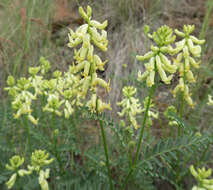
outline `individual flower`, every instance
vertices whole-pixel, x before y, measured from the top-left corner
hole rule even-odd
[[[157,31],[152,34],[148,34],[148,37],[152,39],[156,44],[156,46],[151,45],[151,50],[143,56],[138,55],[137,54],[136,59],[140,61],[144,61],[148,60],[149,61],[144,64],[146,69],[146,70],[142,75],[140,71],[138,73],[138,80],[141,81],[146,79],[146,83],[148,87],[150,87],[154,85],[156,72],[158,72],[162,81],[166,84],[170,84],[171,80],[172,80],[173,76],[172,74],[176,72],[177,66],[172,64],[171,62],[166,55],[166,54],[171,55],[175,53],[175,51],[171,46],[170,44],[174,42],[175,38],[172,29],[165,25],[160,27]],[[172,75],[167,76],[166,72],[167,72]]]

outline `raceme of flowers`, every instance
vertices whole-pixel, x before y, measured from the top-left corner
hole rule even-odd
[[[168,26],[161,26],[155,33],[154,31],[152,35],[148,33],[148,29],[146,29],[147,36],[153,40],[156,44],[156,46],[151,45],[151,50],[143,56],[139,55],[135,57],[140,61],[144,61],[149,60],[145,65],[146,70],[142,75],[140,71],[138,73],[138,80],[141,81],[146,79],[146,83],[148,87],[154,86],[156,72],[158,72],[162,81],[166,84],[170,84],[174,74],[178,70],[180,78],[179,83],[172,92],[174,96],[180,91],[182,92],[187,103],[193,108],[194,104],[191,97],[191,93],[189,91],[189,86],[186,84],[195,82],[195,78],[193,74],[191,68],[190,64],[195,68],[199,68],[200,61],[195,61],[200,57],[201,51],[201,46],[206,40],[200,40],[190,34],[194,31],[194,25],[184,25],[182,33],[176,29],[175,32],[179,37],[184,38],[180,41],[175,43],[176,47],[173,49],[172,44],[175,40],[175,36],[172,31]],[[169,57],[174,56],[176,53],[177,55],[176,59],[174,59],[174,63],[172,64]],[[172,74],[167,77],[166,72]]]
[[[165,25],[160,27],[157,31],[152,34],[148,34],[148,37],[152,39],[156,44],[156,46],[151,45],[151,50],[143,56],[137,55],[136,58],[140,61],[144,61],[148,60],[148,62],[144,64],[146,69],[146,70],[142,75],[140,71],[138,73],[138,80],[141,81],[145,79],[146,79],[146,83],[148,87],[150,87],[154,85],[156,72],[158,72],[162,81],[166,84],[170,84],[171,80],[173,76],[172,74],[175,73],[177,68],[176,65],[171,64],[171,61],[167,58],[166,54],[171,55],[175,53],[175,50],[169,45],[175,41],[175,35],[173,35],[173,33],[172,29]],[[167,71],[170,75],[168,77],[166,74]]]
[[[200,40],[195,37],[196,36],[190,35],[194,30],[195,29],[194,25],[184,25],[183,30],[183,32],[180,31],[176,29],[175,32],[179,37],[183,38],[180,42],[176,42],[176,46],[179,51],[179,52],[176,59],[174,59],[174,62],[178,69],[180,78],[179,83],[172,92],[175,97],[178,91],[182,92],[187,103],[192,107],[194,107],[194,103],[191,97],[191,93],[189,93],[189,88],[187,83],[195,83],[196,81],[193,73],[191,69],[191,66],[198,70],[200,62],[201,61],[195,61],[200,57],[201,53],[201,45],[206,41],[204,40]]]
[[[47,165],[51,164],[54,160],[53,158],[49,159],[49,154],[42,150],[36,150],[32,153],[31,160],[31,165],[27,165],[28,169],[20,169],[24,162],[24,158],[17,155],[13,156],[9,161],[11,163],[7,164],[6,163],[6,168],[9,170],[14,172],[6,183],[7,188],[10,189],[14,186],[16,181],[19,178],[17,177],[22,177],[26,175],[30,175],[34,170],[38,175],[38,181],[40,185],[42,190],[49,190],[47,178],[48,180],[49,176],[50,168],[42,169],[42,168]]]
[[[74,58],[75,62],[71,68],[73,72],[79,74],[82,78],[80,81],[83,87],[83,96],[86,96],[89,89],[92,93],[90,101],[86,104],[92,112],[96,112],[96,111],[101,113],[104,109],[111,109],[110,104],[104,103],[97,95],[97,86],[100,86],[104,88],[109,92],[110,88],[110,82],[107,82],[97,76],[97,70],[104,71],[104,66],[107,61],[102,61],[98,55],[94,53],[95,47],[105,52],[107,49],[108,42],[107,37],[107,32],[104,30],[107,26],[107,21],[100,23],[97,21],[91,19],[92,11],[91,7],[87,5],[87,11],[85,12],[82,7],[79,8],[79,12],[82,17],[86,23],[79,27],[75,32],[70,28],[68,48],[75,48],[81,44],[81,46],[78,50],[74,49]]]
[[[120,112],[118,112],[118,114],[120,117],[124,117],[125,116],[128,120],[131,125],[136,129],[140,128],[139,127],[136,120],[136,115],[142,113],[143,109],[142,111],[141,105],[138,99],[137,100],[134,96],[137,90],[137,89],[132,86],[125,86],[122,91],[125,98],[120,102],[117,103],[117,105],[122,107],[122,111]]]

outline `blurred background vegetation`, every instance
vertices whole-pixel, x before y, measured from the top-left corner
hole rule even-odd
[[[190,108],[185,107],[184,121],[197,128],[197,131],[212,131],[213,123],[213,109],[206,105],[208,93],[213,95],[213,13],[213,0],[44,0],[0,0],[0,95],[1,99],[0,106],[6,107],[8,98],[7,93],[3,90],[6,85],[7,75],[12,75],[18,77],[27,75],[28,66],[35,66],[39,64],[39,59],[42,55],[51,62],[53,70],[58,69],[64,71],[72,64],[73,58],[72,59],[73,52],[67,47],[69,27],[74,29],[81,25],[83,21],[78,13],[79,4],[84,7],[89,4],[93,9],[94,18],[99,21],[109,20],[107,29],[109,40],[109,45],[108,52],[103,54],[102,57],[108,60],[105,71],[99,73],[102,78],[111,79],[111,91],[109,95],[101,91],[99,92],[103,98],[110,99],[113,109],[113,115],[117,110],[115,102],[119,101],[121,97],[121,90],[124,85],[134,85],[138,87],[138,94],[141,99],[147,95],[147,88],[141,88],[136,80],[137,71],[145,68],[135,58],[136,53],[142,55],[149,49],[150,41],[146,40],[143,30],[145,25],[149,25],[152,31],[165,24],[172,28],[176,28],[182,30],[183,24],[193,24],[197,27],[194,35],[202,39],[207,39],[203,48],[201,68],[197,73],[197,81],[192,88],[193,98],[197,104],[193,110]],[[160,85],[154,99],[161,116],[169,104],[177,104],[172,98],[171,94],[165,85]],[[161,138],[162,135],[168,135],[164,126],[165,122],[162,118],[162,124],[155,122],[152,131],[156,138]],[[173,79],[172,88],[177,84],[178,78]]]

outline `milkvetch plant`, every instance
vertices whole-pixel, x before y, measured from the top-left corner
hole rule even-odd
[[[148,37],[154,41],[156,45],[151,45],[150,49],[152,49],[150,51],[143,56],[139,55],[136,56],[136,59],[140,61],[144,61],[148,60],[149,62],[145,64],[146,71],[142,74],[139,70],[138,75],[138,81],[141,81],[146,80],[147,87],[151,87],[150,92],[149,90],[149,95],[145,101],[146,107],[144,112],[144,116],[142,124],[140,131],[135,157],[131,167],[123,184],[122,189],[125,189],[125,187],[135,168],[137,164],[138,159],[143,137],[144,135],[144,131],[147,120],[149,117],[149,111],[152,99],[152,96],[155,90],[157,81],[155,76],[158,72],[159,73],[161,80],[166,84],[170,84],[171,81],[174,73],[176,72],[177,67],[171,63],[171,62],[167,57],[166,55],[171,55],[175,54],[177,50],[172,48],[171,44],[175,41],[175,35],[173,35],[173,33],[172,29],[165,25],[161,27],[156,31],[152,33],[154,34],[149,34],[147,30],[146,34]],[[170,75],[168,77],[166,74],[167,71]]]
[[[148,53],[136,56],[137,60],[144,62],[145,69],[144,73],[138,72],[138,82],[146,81],[146,85],[149,89],[149,94],[141,103],[136,96],[137,89],[132,86],[126,86],[122,89],[123,93],[123,99],[116,104],[122,109],[118,114],[122,119],[118,128],[115,128],[114,123],[110,121],[106,121],[103,112],[111,109],[110,103],[104,102],[98,92],[99,86],[108,92],[110,91],[110,79],[108,82],[98,76],[98,71],[104,71],[107,60],[103,61],[96,51],[107,52],[108,42],[106,28],[108,24],[106,20],[102,23],[92,19],[92,10],[89,5],[85,11],[81,6],[79,12],[85,23],[75,30],[69,29],[68,40],[67,46],[74,50],[73,61],[68,70],[63,72],[58,70],[50,72],[51,67],[50,62],[43,57],[40,58],[40,64],[35,67],[29,67],[27,77],[22,77],[17,80],[13,77],[9,76],[7,81],[8,87],[5,88],[11,97],[12,101],[12,107],[14,111],[14,118],[21,120],[20,124],[26,125],[28,129],[28,138],[33,140],[42,139],[47,148],[55,158],[59,166],[55,170],[56,174],[58,171],[57,180],[63,183],[67,176],[78,177],[78,164],[75,160],[80,161],[80,170],[84,165],[91,161],[99,166],[94,166],[97,170],[91,168],[91,173],[87,170],[82,172],[90,177],[95,173],[106,179],[103,167],[106,167],[109,181],[109,185],[111,190],[117,187],[121,189],[125,189],[129,179],[133,179],[134,172],[138,167],[142,170],[137,174],[137,178],[155,165],[151,161],[161,163],[161,158],[164,166],[168,164],[170,170],[176,167],[178,172],[172,171],[179,180],[179,171],[181,164],[175,164],[182,159],[175,151],[180,151],[185,147],[189,147],[198,141],[188,142],[188,138],[183,139],[183,145],[178,142],[180,135],[175,140],[173,149],[173,142],[161,142],[152,148],[151,138],[146,138],[147,142],[141,152],[141,146],[144,139],[144,131],[146,127],[150,128],[153,123],[153,119],[158,119],[159,113],[155,110],[156,98],[153,97],[156,87],[160,81],[167,85],[171,84],[173,77],[177,72],[180,78],[179,83],[172,92],[175,97],[178,92],[182,92],[182,109],[185,100],[190,106],[194,106],[189,89],[189,84],[195,82],[196,78],[192,72],[191,66],[198,68],[201,50],[201,46],[204,42],[191,35],[194,26],[184,26],[183,32],[175,30],[176,35],[182,38],[180,42],[175,43],[176,36],[173,34],[173,30],[166,25],[162,26],[151,34],[147,25],[144,29],[145,35],[153,42]],[[38,177],[38,182],[43,190],[48,190],[48,179],[50,176],[50,169],[46,167],[53,162],[46,151],[36,150],[31,157],[31,164],[28,165],[26,170],[21,168],[25,159],[19,156],[14,156],[6,167],[13,173],[6,184],[8,188],[12,188],[19,177],[35,173]],[[78,140],[84,124],[76,128],[76,123],[79,124],[88,115],[99,122],[105,156],[105,161],[100,150],[100,161],[92,156],[90,152],[86,152],[88,142],[80,144]],[[111,154],[116,156],[116,160],[113,160],[111,167],[104,128],[104,124],[111,129],[116,136],[121,141],[122,151],[112,148]],[[169,125],[178,125],[179,123],[170,116],[170,111],[177,115],[177,109],[172,106],[168,106],[164,114],[169,121]],[[122,163],[126,163],[129,158],[129,169],[125,164],[120,168],[122,172],[128,170],[127,176],[124,180],[115,172],[119,172],[116,166]],[[112,176],[124,181],[122,184],[113,184]],[[68,181],[68,185],[62,184],[61,187],[74,188]],[[88,112],[84,113],[78,115],[79,111],[83,112],[86,106]],[[137,121],[139,114],[141,114],[142,122]],[[209,100],[208,104],[212,105],[212,99],[209,95]],[[24,136],[24,132],[18,128],[20,134]],[[127,153],[128,158],[120,153],[122,152]],[[48,136],[42,136],[42,131]],[[85,120],[87,125],[91,121]],[[184,162],[189,158],[183,158]],[[97,168],[101,165],[101,171]],[[175,160],[174,165],[170,162]],[[31,125],[27,124],[29,119]],[[40,127],[29,127],[35,125]],[[143,168],[144,164],[149,166]],[[83,145],[82,149],[78,144]],[[180,115],[182,120],[182,110]],[[69,170],[73,168],[77,170]]]
[[[142,56],[137,54],[136,59],[140,61],[145,61],[145,71],[142,75],[140,70],[138,73],[138,81],[142,81],[146,80],[147,87],[151,87],[149,95],[146,100],[146,107],[144,117],[137,147],[135,159],[125,180],[125,182],[122,188],[124,189],[126,184],[134,169],[136,165],[143,136],[145,126],[150,112],[149,111],[151,103],[151,98],[153,93],[155,89],[156,84],[159,79],[166,84],[170,84],[174,74],[175,74],[178,69],[180,78],[179,83],[173,91],[173,95],[176,96],[176,93],[180,90],[183,92],[180,115],[182,117],[183,108],[184,100],[186,100],[189,105],[193,107],[194,105],[189,92],[189,88],[186,82],[191,83],[196,81],[190,68],[190,64],[198,69],[199,62],[196,62],[194,59],[200,57],[201,50],[201,46],[199,46],[205,42],[204,40],[199,40],[195,37],[189,34],[194,30],[194,26],[188,25],[184,27],[184,32],[182,32],[175,30],[176,34],[184,39],[179,42],[175,43],[176,47],[172,44],[175,42],[176,37],[173,33],[172,29],[165,25],[157,29],[157,31],[152,34],[149,33],[149,27],[145,27],[145,35],[153,41],[156,45],[151,45],[149,52]],[[174,64],[171,58],[178,53],[176,60],[174,58]],[[175,122],[170,120],[170,124],[178,124]],[[178,128],[178,137],[180,134],[180,128]],[[168,111],[164,113],[168,118]],[[160,77],[155,77],[158,73]],[[157,118],[157,114],[153,116]]]
[[[95,112],[97,115],[101,113],[106,109],[111,109],[110,104],[104,103],[97,94],[97,86],[104,88],[109,92],[110,88],[110,80],[108,83],[102,79],[97,76],[97,70],[104,71],[104,66],[107,61],[103,62],[99,56],[94,53],[95,47],[96,47],[102,51],[107,51],[108,40],[107,39],[107,32],[104,30],[108,24],[107,20],[102,23],[91,19],[92,11],[91,6],[87,6],[86,13],[82,7],[79,7],[79,13],[86,23],[79,27],[75,32],[70,28],[68,48],[74,48],[81,44],[81,46],[79,50],[74,49],[74,59],[75,61],[72,66],[71,69],[75,74],[79,74],[81,78],[80,83],[82,86],[82,96],[86,97],[89,92],[92,94],[90,99],[86,105],[91,112]],[[109,163],[108,149],[107,147],[105,134],[103,126],[103,123],[101,119],[99,119],[99,123],[101,128],[101,133],[103,141],[105,155],[109,181],[111,190],[113,189],[111,174]]]

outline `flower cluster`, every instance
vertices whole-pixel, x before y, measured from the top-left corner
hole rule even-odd
[[[62,75],[61,71],[55,71],[53,74],[53,78],[49,79],[49,80],[45,78],[45,75],[48,71],[50,67],[50,63],[45,58],[41,57],[40,61],[41,65],[38,67],[30,67],[29,70],[30,77],[26,78],[23,77],[16,81],[12,76],[9,76],[7,81],[8,87],[4,89],[7,90],[9,94],[12,98],[12,106],[15,111],[14,118],[18,119],[22,115],[27,115],[27,117],[33,124],[38,125],[38,120],[33,115],[32,102],[39,99],[40,96],[47,101],[43,107],[43,111],[51,112],[59,116],[61,116],[64,111],[65,118],[69,118],[69,116],[74,112],[73,105],[81,105],[81,97],[82,85],[80,85],[80,81],[79,77],[74,75],[70,69]]]
[[[6,168],[11,171],[15,172],[6,183],[7,188],[10,189],[13,187],[16,181],[17,177],[22,177],[26,175],[30,175],[33,171],[36,171],[39,175],[38,180],[42,190],[48,190],[48,184],[47,180],[49,176],[50,169],[48,168],[44,170],[40,169],[46,165],[48,165],[54,161],[54,159],[53,158],[48,160],[49,154],[44,151],[40,150],[36,150],[36,151],[32,153],[31,161],[31,165],[28,165],[28,170],[22,169],[18,169],[22,166],[24,162],[24,158],[17,155],[13,156],[10,160],[10,164],[6,164]]]
[[[30,91],[35,83],[35,80],[33,84],[32,81],[31,80],[24,77],[20,78],[17,82],[17,84],[14,83],[16,83],[15,79],[11,76],[9,76],[7,81],[8,87],[6,88],[5,89],[9,91],[9,95],[11,96],[13,100],[12,103],[12,108],[17,112],[14,114],[14,118],[17,119],[22,115],[27,115],[28,119],[34,123],[36,126],[38,122],[38,119],[35,119],[32,115],[32,111],[31,107],[33,99],[34,100],[36,100],[36,94],[34,94]]]
[[[132,86],[127,86],[123,88],[122,92],[125,97],[122,101],[117,103],[117,105],[122,107],[122,111],[117,113],[119,114],[118,115],[122,117],[125,116],[129,119],[128,120],[132,126],[136,129],[140,128],[139,127],[136,120],[136,115],[142,112],[141,103],[140,105],[139,100],[132,96],[136,95],[135,94],[137,90]]]
[[[200,61],[196,60],[200,57],[201,53],[201,46],[206,40],[200,40],[190,34],[194,31],[194,25],[184,25],[183,32],[176,29],[175,34],[183,39],[175,43],[176,47],[172,48],[171,44],[175,41],[175,36],[172,31],[168,26],[162,26],[155,32],[151,36],[148,32],[146,28],[146,35],[153,40],[156,44],[156,46],[151,45],[151,50],[143,56],[135,56],[140,61],[144,61],[149,60],[145,65],[146,70],[142,75],[140,71],[138,73],[138,80],[141,81],[146,79],[146,84],[150,87],[154,85],[155,81],[155,75],[158,70],[158,72],[162,81],[166,84],[170,84],[174,74],[178,70],[180,78],[179,83],[172,91],[174,98],[178,92],[182,92],[185,100],[193,108],[194,103],[191,97],[191,93],[189,92],[189,88],[188,83],[193,83],[196,81],[192,71],[191,66],[195,68],[199,68]],[[167,55],[173,56],[177,53],[177,57],[174,60],[174,64],[172,64]],[[168,76],[166,75],[166,71],[171,74]]]
[[[212,190],[213,188],[213,179],[207,179],[211,176],[212,172],[212,169],[208,169],[207,171],[204,167],[202,169],[198,168],[197,172],[192,164],[190,167],[190,171],[191,173],[195,178],[198,182],[198,186],[195,186],[191,189],[194,190]]]
[[[87,104],[88,108],[93,112],[101,112],[105,109],[111,109],[110,104],[107,104],[101,101],[101,99],[97,97],[97,86],[100,86],[104,88],[108,91],[110,90],[110,82],[106,83],[103,79],[99,78],[96,71],[99,70],[103,71],[105,65],[107,61],[102,61],[98,55],[94,53],[94,48],[96,47],[103,51],[107,51],[108,40],[107,39],[107,32],[103,29],[105,29],[107,25],[107,21],[100,23],[97,21],[91,19],[92,11],[91,7],[89,5],[87,8],[87,12],[84,11],[82,7],[79,8],[79,12],[83,19],[85,20],[86,24],[84,24],[77,29],[76,32],[70,29],[68,47],[73,48],[81,44],[81,46],[78,50],[74,49],[74,56],[75,62],[71,68],[74,73],[78,74],[82,77],[80,81],[83,87],[82,95],[85,97],[90,89],[92,94],[91,99]]]
[[[156,46],[151,45],[151,50],[143,56],[137,55],[136,58],[140,61],[150,60],[145,64],[146,71],[142,74],[139,70],[138,74],[138,80],[141,81],[145,79],[146,79],[146,82],[147,86],[152,87],[150,86],[154,85],[156,72],[158,72],[162,81],[166,84],[170,84],[171,81],[173,76],[172,74],[175,73],[177,68],[177,66],[172,64],[165,54],[171,55],[175,53],[175,49],[172,48],[170,44],[174,42],[175,38],[175,34],[174,36],[173,33],[172,29],[167,26],[161,26],[157,31],[152,34],[148,34],[148,37],[152,39],[156,44]],[[166,76],[166,72],[170,73],[172,75]]]
[[[182,92],[186,101],[190,106],[194,107],[194,103],[191,97],[191,93],[189,93],[189,88],[187,84],[188,83],[193,83],[196,81],[191,69],[191,65],[195,68],[199,68],[200,61],[196,61],[196,58],[199,58],[201,54],[201,45],[206,41],[204,40],[200,40],[190,34],[194,31],[194,25],[184,25],[183,30],[183,32],[179,31],[176,28],[175,33],[182,38],[184,38],[180,41],[175,43],[176,44],[176,48],[179,52],[176,59],[174,59],[174,62],[178,69],[180,78],[179,83],[172,92],[175,97],[178,91]]]

